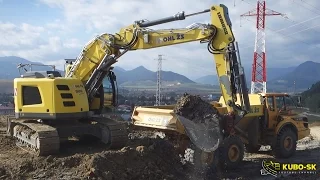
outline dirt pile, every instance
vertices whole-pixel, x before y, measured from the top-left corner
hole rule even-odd
[[[119,151],[115,152],[109,151],[94,155],[88,164],[91,169],[91,173],[92,177],[96,177],[100,179],[115,179],[119,180],[132,179],[168,179],[166,180],[175,179],[188,179],[185,172],[185,168],[180,162],[179,156],[175,152],[172,146],[167,142],[163,140],[156,140],[149,146],[144,146],[128,147],[124,148]]]
[[[167,180],[173,179],[178,180],[197,180],[192,173],[193,167],[188,164],[184,165],[180,162],[180,158],[173,146],[170,142],[163,139],[164,135],[156,131],[132,131],[129,136],[129,142],[127,146],[119,150],[106,150],[105,145],[98,141],[78,142],[68,142],[65,144],[61,144],[60,154],[44,157],[37,157],[30,154],[17,147],[12,138],[0,134],[0,179],[93,179],[120,180],[124,179],[133,180],[137,179],[146,180],[152,179]],[[263,154],[246,154],[244,161],[236,170],[225,172],[221,172],[221,177],[236,179],[275,179],[271,176],[261,176],[260,172],[261,168],[261,160],[268,158],[273,159],[269,152],[263,152]],[[301,140],[298,144],[299,148],[295,156],[291,157],[285,162],[309,162],[319,164],[320,148],[319,140],[320,134],[320,127],[311,127],[312,137]],[[296,174],[288,176],[282,179],[315,179],[319,177],[319,174],[305,175]],[[193,117],[188,115],[188,111],[181,114],[192,120],[198,117],[206,117],[201,109],[193,109],[199,113]],[[193,96],[188,97],[192,98],[199,99]],[[6,119],[2,118],[4,124]],[[208,105],[203,105],[204,109]],[[5,127],[0,125],[0,129]],[[183,102],[192,102],[188,100]],[[183,98],[188,99],[185,95]],[[187,105],[183,107],[191,107]]]
[[[180,162],[180,158],[172,144],[164,139],[161,133],[152,131],[148,132],[138,131],[134,131],[130,133],[128,146],[118,150],[106,150],[105,145],[98,141],[92,142],[67,142],[61,145],[60,155],[52,155],[45,157],[36,157],[16,147],[13,139],[9,137],[0,135],[0,179],[92,179],[120,180],[129,179],[135,180],[136,179],[164,179],[168,180],[173,179],[189,179],[187,173],[190,166],[184,165]]]

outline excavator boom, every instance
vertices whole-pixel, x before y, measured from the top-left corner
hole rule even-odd
[[[106,33],[96,37],[87,44],[71,68],[67,76],[81,79],[86,85],[89,101],[92,101],[105,76],[109,71],[112,65],[125,53],[132,50],[148,49],[174,45],[197,41],[201,43],[207,43],[207,48],[209,52],[213,54],[216,66],[217,74],[219,78],[222,93],[224,98],[227,103],[229,112],[235,112],[235,108],[238,112],[237,114],[241,117],[248,111],[250,107],[248,97],[247,88],[244,79],[244,75],[240,70],[240,65],[237,58],[234,43],[235,39],[231,27],[231,22],[229,18],[227,6],[221,5],[211,6],[210,9],[184,16],[184,12],[176,14],[175,16],[153,21],[138,21],[133,24],[122,29],[114,35]],[[190,16],[205,12],[210,12],[211,16],[211,25],[196,23],[186,28],[176,29],[172,29],[154,30],[145,28],[152,26],[178,20],[182,20]],[[241,92],[245,107],[243,111],[233,102],[237,102],[236,95],[238,89]]]

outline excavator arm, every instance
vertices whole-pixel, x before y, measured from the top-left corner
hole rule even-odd
[[[97,36],[86,45],[72,66],[66,77],[78,78],[84,83],[87,91],[89,102],[93,101],[94,97],[102,83],[103,79],[109,72],[113,64],[117,62],[120,57],[128,51],[148,49],[174,45],[197,41],[201,43],[207,43],[207,48],[210,53],[213,54],[216,66],[217,76],[218,74],[222,94],[227,105],[228,112],[235,116],[238,120],[242,118],[250,108],[247,89],[244,75],[237,57],[236,50],[234,43],[235,39],[232,30],[227,7],[223,5],[215,5],[209,9],[199,12],[187,15],[181,12],[173,16],[153,21],[137,21],[133,24],[121,29],[117,34],[110,34],[107,33]],[[211,14],[211,24],[205,24],[195,23],[188,27],[179,29],[170,29],[154,30],[147,27],[167,23],[172,21],[183,20],[187,17],[208,12]],[[234,104],[237,100],[236,93],[239,93],[243,103],[239,105]]]

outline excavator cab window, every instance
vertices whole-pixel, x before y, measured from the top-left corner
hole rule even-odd
[[[112,93],[113,93],[111,81],[110,83],[110,77],[106,77],[103,82],[103,87],[104,93],[109,93],[107,94]]]
[[[105,107],[110,106],[117,106],[117,91],[116,78],[114,74],[112,73],[108,74],[103,80],[103,84],[104,98],[104,105]]]

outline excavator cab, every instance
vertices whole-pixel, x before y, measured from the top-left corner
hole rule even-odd
[[[104,108],[109,108],[117,106],[118,103],[116,102],[118,101],[117,97],[118,93],[118,89],[116,81],[116,76],[113,71],[109,71],[111,72],[104,78],[102,86],[103,86],[104,102]]]
[[[100,88],[99,89],[98,93],[95,97],[95,99],[93,103],[91,103],[96,105],[92,105],[93,109],[96,109],[98,113],[101,109],[105,110],[108,109],[112,109],[112,108],[117,106],[117,95],[118,89],[116,81],[116,76],[114,72],[112,71],[113,69],[113,67],[111,67],[110,71],[103,80],[103,82]],[[68,74],[73,64],[73,62],[77,59],[64,59],[66,60],[65,69],[65,74]],[[102,94],[103,94],[103,96],[99,95]]]
[[[101,86],[98,89],[97,93],[94,97],[93,102],[91,102],[91,107],[93,111],[97,114],[99,114],[103,113],[103,114],[114,111],[118,103],[118,91],[115,72],[114,74],[113,70],[112,72],[113,68],[112,66],[110,70],[108,73],[103,79]]]

